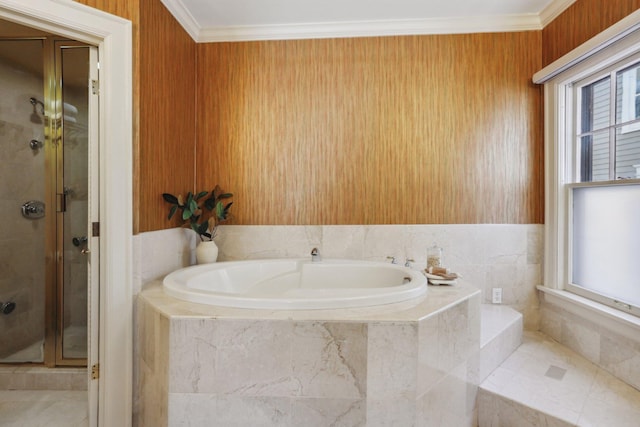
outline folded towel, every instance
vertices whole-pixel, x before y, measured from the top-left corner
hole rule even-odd
[[[426,269],[425,268],[425,272],[432,276],[437,276],[437,278],[440,278],[444,280],[454,280],[458,278],[459,276],[455,273],[450,273],[447,268],[438,267],[434,267],[432,266]]]
[[[63,105],[63,110],[65,115],[77,115],[78,113],[78,109],[74,105],[64,102]]]

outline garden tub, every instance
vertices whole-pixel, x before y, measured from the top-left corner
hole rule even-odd
[[[221,262],[184,268],[168,274],[163,281],[164,293],[181,300],[210,305],[241,308],[298,310],[311,309],[332,309],[371,306],[395,303],[419,297],[427,293],[427,279],[421,272],[390,263],[353,260],[333,260],[311,261],[307,259],[273,259]]]

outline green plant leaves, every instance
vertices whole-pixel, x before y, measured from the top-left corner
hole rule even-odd
[[[179,206],[176,204],[174,204],[171,208],[168,217],[169,220],[173,217],[177,210]]]
[[[171,194],[167,193],[163,193],[162,196],[165,201],[172,204],[178,205],[178,198],[175,196]]]
[[[182,211],[181,216],[183,221],[195,232],[202,237],[212,239],[216,234],[216,230],[219,223],[228,219],[229,215],[229,209],[234,202],[225,204],[220,201],[233,197],[233,193],[223,193],[220,187],[217,185],[210,193],[206,191],[201,191],[197,193],[188,192],[185,200],[182,195],[175,196],[168,193],[163,193],[162,196],[165,201],[171,205],[168,216],[169,221],[175,215],[178,210]],[[208,218],[203,216],[203,208],[213,213]],[[208,198],[200,200],[209,194]]]

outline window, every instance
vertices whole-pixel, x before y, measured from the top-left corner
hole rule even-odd
[[[614,70],[604,73],[598,73],[593,77],[589,77],[573,84],[576,106],[575,110],[576,134],[578,147],[577,156],[580,182],[602,181],[633,178],[637,178],[635,165],[640,164],[640,89],[640,63],[636,63],[621,70]]]
[[[565,118],[569,124],[573,122],[575,148],[569,151],[576,169],[572,179],[567,180],[569,208],[568,227],[570,238],[568,246],[569,279],[565,289],[632,312],[640,305],[640,263],[634,260],[640,258],[640,184],[630,184],[624,180],[636,178],[635,164],[640,164],[640,103],[639,90],[640,62],[624,60],[588,76],[572,84],[574,106],[567,110],[573,115]]]
[[[534,76],[534,81],[545,83],[545,153],[546,158],[545,263],[545,286],[572,292],[640,317],[640,13],[633,30],[623,29],[622,36],[604,34],[608,39],[595,40],[593,46],[582,47],[555,64]]]

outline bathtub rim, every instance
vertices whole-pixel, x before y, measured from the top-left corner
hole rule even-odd
[[[374,307],[404,302],[421,297],[428,293],[427,279],[421,272],[398,265],[376,261],[349,259],[325,259],[318,262],[314,262],[307,258],[269,258],[261,259],[226,261],[203,265],[195,265],[179,269],[166,275],[161,282],[163,292],[168,296],[182,301],[224,308],[257,309],[295,311],[308,310],[330,310]],[[257,263],[284,263],[286,262],[319,265],[325,265],[333,263],[341,265],[355,264],[382,267],[401,271],[411,277],[411,282],[405,285],[382,288],[374,288],[377,292],[367,295],[345,295],[338,299],[334,297],[328,298],[270,298],[240,297],[213,291],[187,289],[185,283],[175,283],[176,279],[186,275],[186,279],[197,276],[199,271],[207,271],[213,269],[222,269],[228,266]],[[380,289],[389,289],[381,293]]]

